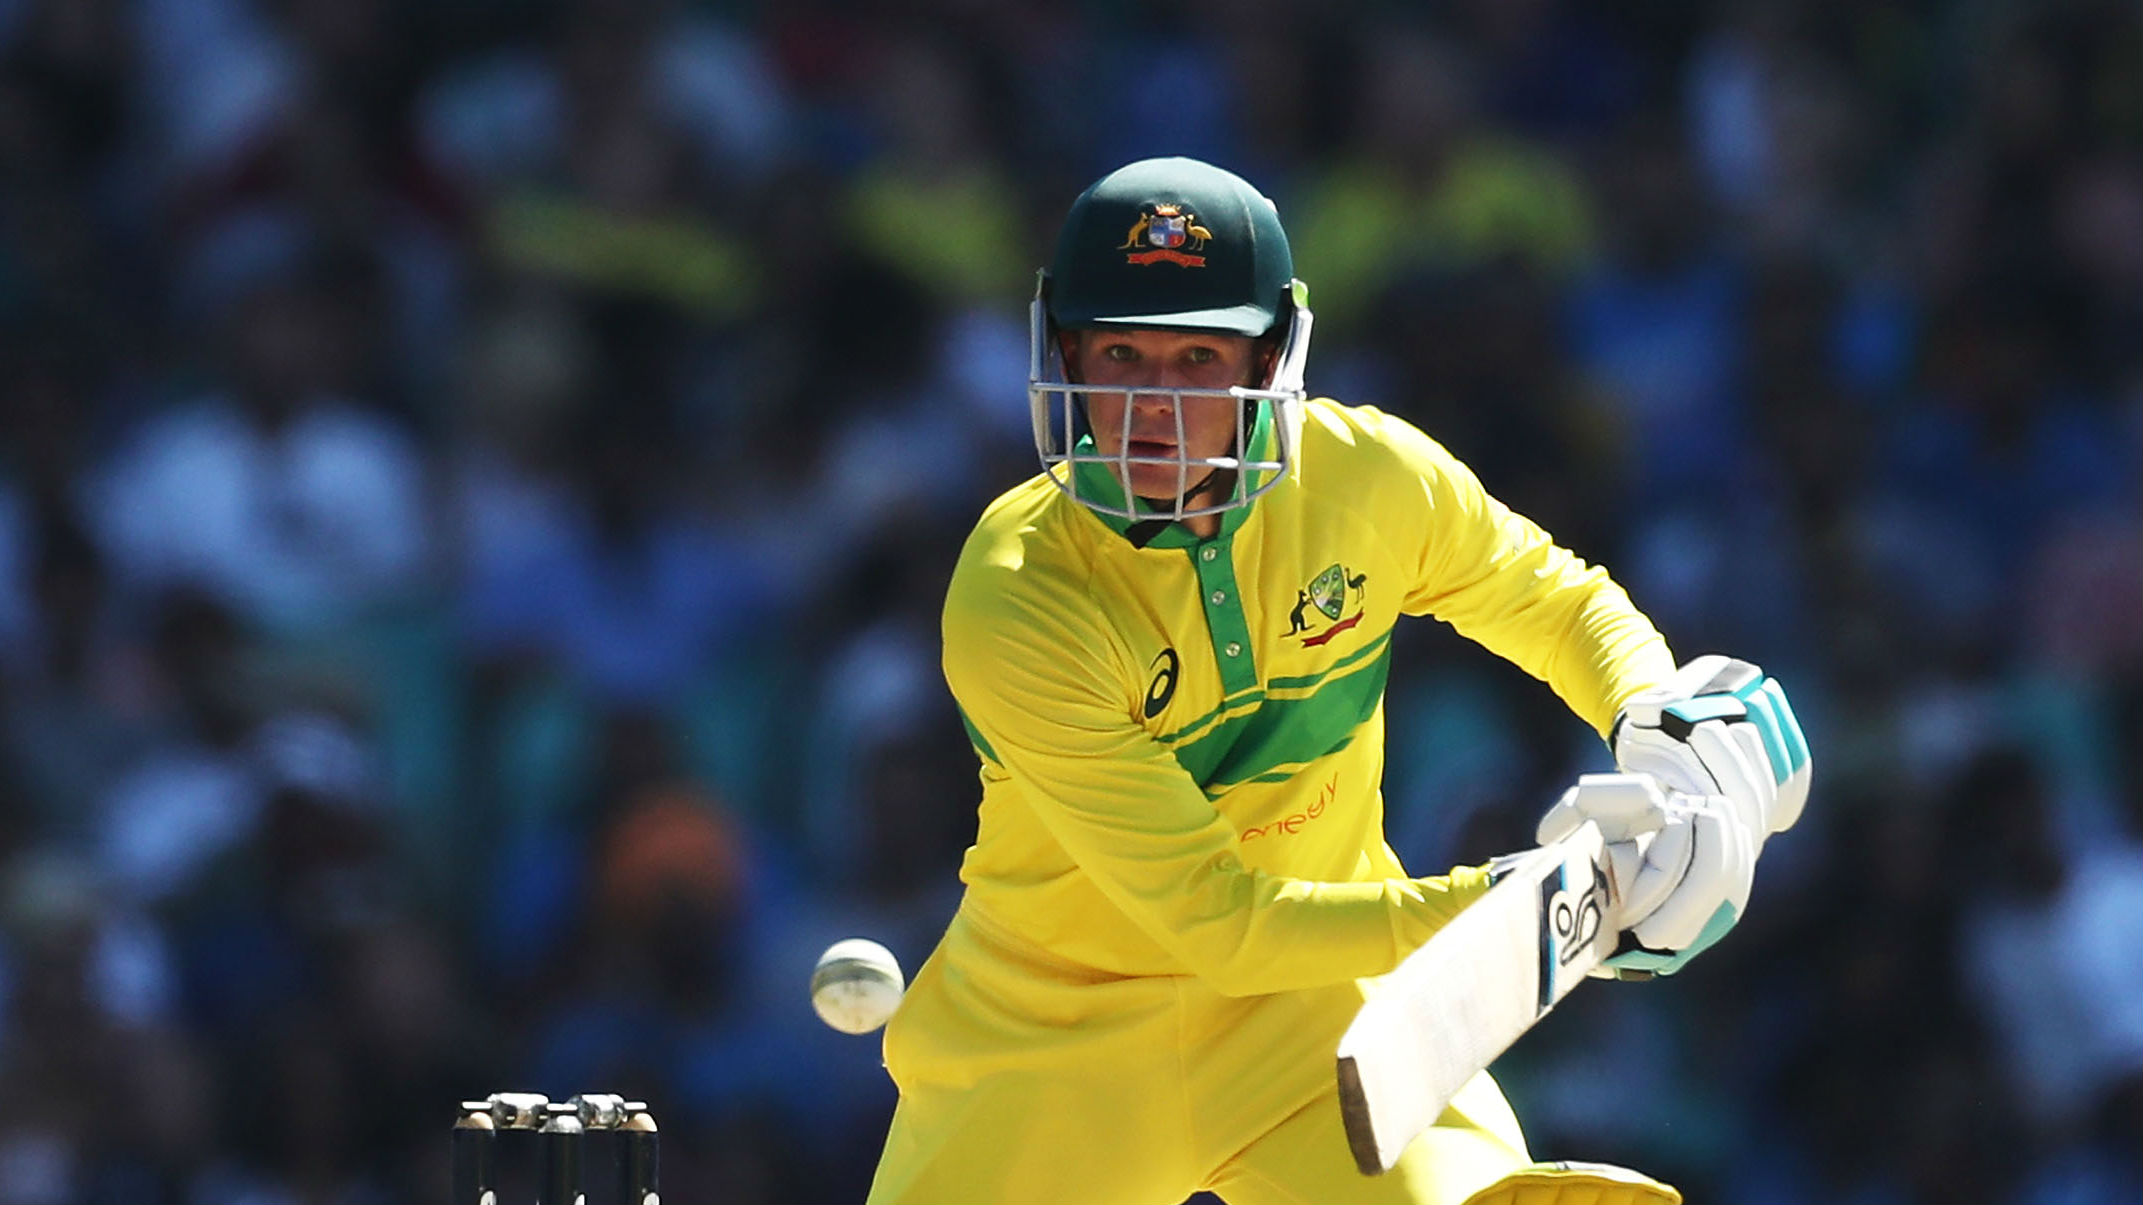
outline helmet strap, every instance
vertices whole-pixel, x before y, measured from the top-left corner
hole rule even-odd
[[[1155,510],[1172,510],[1178,505],[1187,505],[1191,499],[1205,492],[1209,486],[1219,485],[1232,488],[1234,473],[1233,469],[1213,469],[1203,478],[1187,487],[1179,502],[1175,500],[1141,497],[1137,500]]]

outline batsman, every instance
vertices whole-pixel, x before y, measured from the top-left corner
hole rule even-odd
[[[875,1202],[1076,1202],[1170,1205],[1203,1190],[1236,1204],[1412,1202],[1418,1205],[1678,1202],[1675,1189],[1635,1172],[1599,1164],[1536,1162],[1498,1086],[1483,1072],[1385,1176],[1362,1176],[1349,1156],[1332,1073],[1334,1050],[1366,989],[1488,888],[1494,863],[1419,876],[1404,868],[1383,837],[1383,697],[1398,618],[1432,615],[1544,683],[1609,742],[1620,770],[1654,776],[1668,803],[1630,812],[1625,791],[1570,790],[1542,819],[1542,841],[1594,819],[1623,873],[1625,935],[1607,974],[1671,974],[1727,932],[1745,907],[1760,846],[1795,821],[1807,796],[1810,756],[1781,686],[1753,665],[1712,654],[1682,664],[1620,586],[1496,500],[1452,453],[1399,417],[1304,394],[1311,315],[1275,205],[1240,177],[1194,159],[1133,162],[1099,179],[1073,202],[1033,303],[1030,404],[1042,472],[994,501],[964,546],[943,607],[943,669],[980,762],[979,832],[962,865],[963,901],[888,1028],[883,1053],[900,1095],[869,1198]]]

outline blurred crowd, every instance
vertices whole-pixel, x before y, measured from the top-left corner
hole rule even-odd
[[[1789,686],[1818,758],[1807,819],[1772,845],[1741,931],[1675,981],[1584,992],[1507,1060],[1504,1077],[1539,1156],[1621,1160],[1713,1201],[2143,1200],[2143,9],[2109,0],[1737,0],[1709,3],[901,0],[0,0],[0,1201],[387,1202],[442,1198],[454,1102],[498,1090],[623,1092],[650,1100],[664,1128],[665,1198],[678,1203],[860,1199],[894,1098],[875,1045],[819,1026],[803,986],[818,950],[851,933],[882,939],[913,969],[951,912],[977,794],[973,757],[936,671],[937,605],[960,541],[988,498],[1034,471],[1024,403],[1027,298],[1066,205],[1088,180],[1132,157],[1185,152],[1237,169],[1277,199],[1318,317],[1311,390],[1407,415],[1475,466],[1492,490],[1620,578],[1683,654],[1721,649],[1761,662]],[[1397,637],[1386,792],[1393,844],[1418,874],[1525,846],[1542,805],[1605,752],[1545,689],[1431,622]]]

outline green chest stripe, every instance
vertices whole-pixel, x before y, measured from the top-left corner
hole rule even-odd
[[[1243,779],[1238,782],[1206,788],[1205,792],[1208,798],[1217,798],[1236,786],[1261,783],[1284,782],[1297,777],[1305,763],[1298,763],[1288,765]],[[1353,743],[1351,734],[1320,756],[1326,756],[1342,751]]]
[[[1376,638],[1318,673],[1292,677],[1275,677],[1266,684],[1271,694],[1301,690],[1313,690],[1323,681],[1371,657],[1381,656],[1389,644],[1391,633],[1388,629]]]
[[[1384,693],[1390,662],[1387,642],[1373,659],[1358,663],[1353,672],[1329,671],[1313,692],[1285,697],[1269,693],[1256,708],[1227,719],[1196,739],[1178,744],[1174,751],[1177,761],[1211,795],[1286,767],[1299,767],[1347,746],[1357,728],[1374,713]]]
[[[1262,689],[1253,689],[1230,695],[1219,706],[1195,718],[1176,730],[1158,737],[1165,744],[1178,744],[1194,739],[1210,725],[1224,716],[1256,707],[1271,697],[1294,696],[1312,692],[1329,677],[1348,670],[1368,658],[1381,655],[1388,646],[1390,635],[1389,631],[1316,674],[1274,678]]]
[[[1221,705],[1198,717],[1174,732],[1161,735],[1158,739],[1164,744],[1175,744],[1191,739],[1226,714],[1254,707],[1264,701],[1265,691],[1254,688],[1226,698]]]

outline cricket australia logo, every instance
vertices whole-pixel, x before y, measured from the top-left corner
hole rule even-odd
[[[1188,267],[1204,267],[1206,256],[1190,253],[1202,250],[1213,234],[1209,229],[1199,224],[1194,214],[1180,204],[1160,203],[1147,206],[1128,232],[1127,241],[1116,249],[1133,252],[1125,257],[1129,264],[1144,265],[1165,262]]]
[[[1297,639],[1303,648],[1322,646],[1361,622],[1366,591],[1366,573],[1349,573],[1343,565],[1334,562],[1298,591],[1298,598],[1289,614],[1290,627],[1284,635]]]

